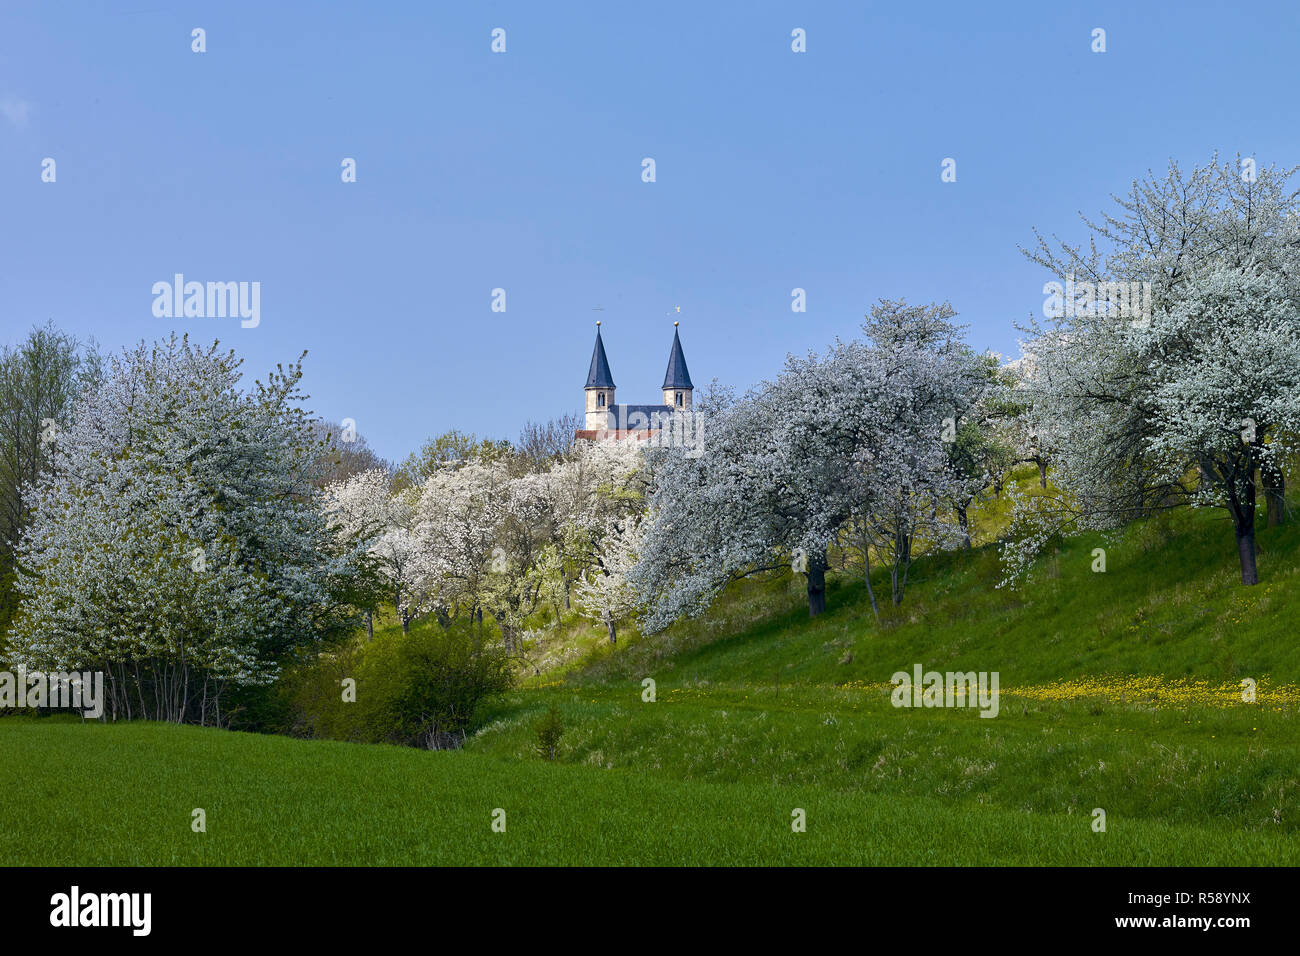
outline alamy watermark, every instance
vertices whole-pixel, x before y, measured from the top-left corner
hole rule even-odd
[[[683,448],[687,458],[700,458],[704,450],[704,414],[689,410],[642,411],[637,409],[629,410],[627,406],[614,406],[610,408],[611,414],[609,429],[622,432],[645,433],[643,440],[648,447],[665,448]]]
[[[1065,277],[1065,282],[1050,281],[1044,284],[1042,291],[1047,297],[1043,305],[1044,316],[1051,319],[1098,316],[1144,321],[1150,319],[1152,312],[1152,285],[1147,281],[1107,282],[1077,281],[1071,273]]]
[[[68,893],[56,893],[51,898],[50,925],[57,928],[98,927],[128,927],[136,937],[148,936],[151,931],[151,892],[105,893],[82,892],[79,886],[73,885]]]
[[[213,318],[240,317],[242,328],[256,328],[260,323],[260,281],[210,282],[185,281],[183,274],[174,274],[173,282],[160,281],[153,284],[152,293],[155,297],[152,308],[153,316],[160,318]]]
[[[915,664],[912,675],[900,670],[891,676],[891,683],[896,685],[891,695],[893,707],[973,707],[979,707],[981,718],[995,718],[999,711],[999,672],[923,672],[922,664]]]
[[[104,714],[103,672],[28,672],[20,668],[17,673],[6,671],[0,672],[0,707],[15,708],[44,708],[81,710],[86,718],[97,719]]]

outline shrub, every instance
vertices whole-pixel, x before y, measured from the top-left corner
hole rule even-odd
[[[563,718],[561,712],[552,704],[546,713],[536,725],[535,729],[537,737],[536,751],[544,760],[554,760],[557,754],[559,741],[563,733]]]
[[[500,647],[486,642],[467,627],[431,627],[380,636],[370,643],[358,643],[321,657],[286,681],[293,717],[290,731],[296,735],[362,742],[385,742],[436,749],[450,749],[460,745],[473,723],[476,708],[485,697],[508,689],[512,682],[508,659]],[[355,701],[344,700],[344,680],[355,680]]]

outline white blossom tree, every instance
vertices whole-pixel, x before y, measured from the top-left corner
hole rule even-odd
[[[789,567],[805,576],[810,616],[824,612],[828,546],[853,518],[870,539],[863,556],[873,548],[888,549],[895,580],[895,602],[900,602],[917,541],[947,547],[956,524],[946,512],[955,479],[944,445],[945,422],[956,425],[986,381],[973,352],[961,345],[948,306],[913,307],[883,300],[865,326],[872,342],[839,343],[824,357],[790,358],[781,376],[754,389],[738,403],[706,410],[710,436],[702,456],[693,459],[671,448],[658,459],[640,558],[630,577],[644,607],[647,630],[661,629],[679,616],[700,613],[726,583],[740,577]]]
[[[962,329],[951,321],[956,316],[949,303],[911,306],[902,301],[882,300],[874,306],[863,328],[873,346],[859,361],[881,367],[879,387],[868,399],[877,425],[869,445],[858,452],[864,460],[861,496],[853,511],[856,529],[869,545],[862,553],[872,550],[884,557],[890,568],[892,603],[897,607],[903,601],[909,569],[921,545],[943,550],[969,541],[965,508],[987,480],[987,473],[958,456],[972,445],[971,430],[977,428],[976,413],[994,382],[988,362],[960,341]]]
[[[1053,535],[1069,529],[1104,529],[1155,510],[1183,505],[1223,507],[1232,519],[1243,584],[1257,583],[1254,524],[1257,475],[1265,491],[1270,522],[1280,521],[1285,501],[1282,463],[1300,425],[1296,387],[1300,276],[1300,203],[1284,183],[1294,170],[1259,169],[1257,176],[1243,177],[1236,166],[1210,164],[1185,175],[1172,163],[1166,177],[1138,183],[1099,224],[1088,222],[1107,248],[1051,247],[1041,238],[1030,259],[1058,272],[1085,276],[1093,283],[1137,282],[1150,284],[1151,314],[1133,317],[1107,308],[1075,309],[1046,326],[1029,323],[1034,372],[1027,381],[1031,420],[1050,445],[1062,494],[1023,501],[1015,513],[1013,539],[1003,548],[1010,582],[1025,572],[1038,549]]]
[[[580,440],[549,470],[553,518],[554,543],[559,559],[558,583],[567,609],[570,605],[570,592],[573,584],[597,563],[604,535],[620,521],[644,512],[647,481],[644,456],[637,442],[608,440],[602,441]]]
[[[1243,583],[1258,583],[1255,542],[1256,474],[1281,473],[1284,460],[1296,451],[1295,437],[1300,431],[1300,292],[1275,274],[1254,275],[1226,266],[1188,282],[1176,303],[1145,326],[1125,330],[1122,336],[1134,353],[1147,360],[1148,377],[1142,398],[1151,431],[1147,446],[1171,482],[1194,465],[1200,478],[1190,496],[1192,505],[1225,507],[1233,521]]]
[[[347,478],[328,483],[323,490],[323,507],[338,535],[341,547],[356,550],[359,584],[358,591],[364,611],[368,636],[373,639],[373,618],[380,582],[384,590],[393,593],[393,601],[398,614],[402,613],[401,596],[403,589],[403,563],[393,561],[386,538],[400,522],[399,502],[391,492],[391,475],[386,468],[375,468],[362,471]]]
[[[239,391],[240,362],[232,355],[174,338],[113,357],[100,387],[77,404],[71,425],[58,438],[54,470],[30,491],[33,519],[19,546],[22,605],[8,637],[8,663],[33,670],[103,670],[112,716],[220,722],[224,687],[270,683],[285,656],[357,623],[345,593],[353,570],[351,553],[339,548],[312,484],[317,455],[307,414],[298,406],[301,364],[279,369],[249,392]]]
[[[505,571],[504,553],[496,551],[497,532],[510,504],[509,470],[503,461],[469,461],[436,469],[421,486],[414,508],[415,536],[413,542],[428,563],[422,586],[423,602],[448,618],[462,608],[481,620],[489,573]]]
[[[617,627],[638,610],[635,590],[629,577],[636,564],[640,539],[640,522],[633,516],[620,521],[611,521],[611,525],[602,537],[602,544],[596,567],[589,570],[580,578],[575,588],[578,607],[583,614],[604,625],[611,645],[617,642]]]
[[[554,536],[552,503],[554,491],[550,474],[533,474],[516,477],[505,482],[501,512],[493,533],[493,556],[481,594],[481,600],[500,628],[508,653],[519,653],[523,649],[519,637],[532,613],[538,608],[547,581],[559,574],[558,556],[552,544]]]

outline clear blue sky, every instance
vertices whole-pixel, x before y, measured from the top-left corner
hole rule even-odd
[[[778,371],[785,355],[853,336],[874,299],[950,300],[969,326],[972,345],[1016,353],[1014,321],[1042,309],[1044,275],[1018,254],[1034,227],[1084,239],[1076,211],[1094,211],[1148,168],[1242,153],[1285,166],[1299,162],[1300,4],[1122,3],[414,3],[41,3],[6,0],[0,8],[0,341],[13,342],[44,320],[113,348],[177,330],[234,346],[257,374],[308,349],[306,385],[316,412],[335,420],[351,416],[379,453],[398,460],[427,437],[452,427],[512,439],[526,420],[579,410],[596,317],[602,318],[619,401],[656,402],[676,318],[697,387],[715,376],[741,388]],[[155,319],[151,286],[179,271],[196,280],[261,282],[261,326],[243,330],[236,319]],[[340,182],[342,158],[357,159],[358,183]],[[807,289],[808,312],[791,312],[791,288]],[[191,53],[191,28],[207,30],[207,53]],[[1090,52],[1092,28],[1107,30],[1107,53]],[[57,160],[57,183],[40,182],[42,158]],[[957,159],[957,183],[940,182],[943,158]],[[657,183],[641,182],[641,158],[656,159]],[[790,52],[793,28],[807,30],[807,53]],[[490,52],[494,27],[506,29],[507,53]],[[494,287],[506,288],[507,312],[489,310]]]

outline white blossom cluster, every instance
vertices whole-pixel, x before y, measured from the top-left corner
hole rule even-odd
[[[947,548],[960,540],[947,502],[962,497],[971,478],[951,468],[946,438],[989,387],[981,358],[960,342],[949,306],[910,307],[901,302],[881,301],[864,327],[870,342],[837,343],[825,356],[791,357],[777,380],[763,383],[737,402],[701,403],[710,418],[710,443],[699,459],[670,450],[659,454],[653,469],[653,491],[632,580],[649,629],[660,629],[683,615],[700,613],[730,579],[788,566],[807,575],[811,614],[822,607],[828,548],[854,521],[875,549],[888,555],[895,578],[895,601],[901,600],[907,570],[920,542]]]
[[[541,606],[577,597],[579,609],[605,624],[613,638],[613,624],[630,614],[630,606],[618,598],[626,545],[623,527],[633,528],[643,501],[642,457],[635,442],[578,442],[569,453],[543,470],[528,470],[508,456],[468,460],[435,470],[421,485],[392,493],[388,473],[375,469],[326,487],[327,509],[344,541],[359,542],[386,579],[392,606],[405,622],[433,612],[445,622],[458,614],[487,615],[498,623],[509,651],[517,651],[529,617]]]
[[[34,516],[19,546],[22,608],[8,636],[9,663],[32,670],[101,670],[108,675],[117,712],[181,719],[199,698],[204,709],[223,683],[256,684],[272,681],[286,652],[316,639],[339,611],[334,591],[351,570],[347,556],[336,549],[311,484],[314,457],[307,416],[297,405],[300,367],[283,368],[249,392],[239,390],[239,361],[216,347],[198,348],[174,337],[151,347],[143,345],[112,359],[101,386],[86,396],[57,442],[53,468],[27,495]]]
[[[1070,529],[1109,529],[1140,515],[1183,504],[1224,508],[1233,522],[1244,583],[1256,582],[1254,531],[1257,483],[1263,483],[1272,510],[1284,507],[1281,464],[1300,434],[1300,204],[1285,183],[1295,170],[1261,169],[1256,177],[1241,177],[1237,165],[1212,163],[1185,175],[1172,163],[1167,176],[1138,183],[1099,223],[1087,222],[1097,234],[1086,250],[1061,243],[1056,250],[1041,238],[1030,259],[1053,270],[1082,272],[1103,280],[1150,282],[1155,292],[1152,317],[1131,322],[1104,316],[1073,316],[1044,328],[1032,322],[1022,378],[1029,426],[1052,462],[1056,493],[1022,500],[1015,514],[1014,533],[1003,549],[1008,584],[1024,576],[1038,551],[1055,535]]]

